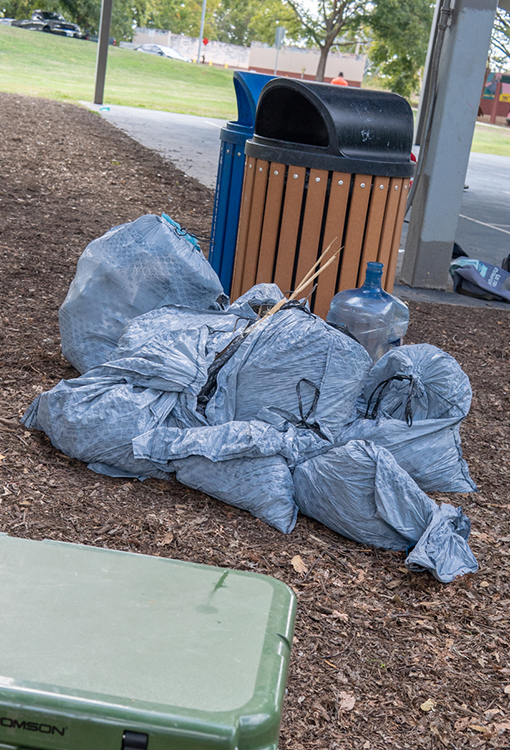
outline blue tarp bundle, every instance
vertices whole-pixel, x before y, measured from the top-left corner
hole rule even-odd
[[[461,455],[458,427],[469,408],[471,393],[468,379],[452,357],[429,345],[408,346],[388,353],[374,365],[361,345],[309,312],[305,304],[288,303],[276,313],[260,320],[260,316],[284,296],[273,284],[259,284],[225,310],[213,302],[222,294],[215,283],[202,286],[200,301],[194,308],[172,299],[140,315],[129,317],[120,337],[120,303],[109,321],[102,283],[95,290],[103,311],[92,315],[91,331],[82,352],[93,365],[78,379],[62,381],[49,392],[40,394],[23,417],[24,425],[45,431],[57,448],[107,475],[168,478],[174,473],[181,482],[250,512],[288,534],[294,528],[298,509],[343,534],[364,543],[394,549],[412,549],[405,563],[412,569],[429,569],[442,582],[478,568],[467,543],[469,522],[460,509],[434,503],[422,490],[469,491],[475,489]],[[184,251],[183,275],[197,276]],[[89,305],[94,296],[94,284],[82,279]],[[66,310],[78,310],[86,329],[83,305],[80,301]],[[196,248],[186,239],[193,262]],[[184,278],[184,287],[194,285]]]

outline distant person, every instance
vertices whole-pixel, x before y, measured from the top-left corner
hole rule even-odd
[[[347,86],[349,85],[347,81],[344,77],[344,76],[343,72],[340,72],[339,75],[331,80],[331,84],[333,84],[343,86]]]

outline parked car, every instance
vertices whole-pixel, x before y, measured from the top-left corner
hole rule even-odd
[[[0,18],[0,25],[11,25],[12,23],[15,19],[13,18],[7,18],[4,17]]]
[[[184,56],[176,50],[167,46],[155,44],[143,44],[135,50],[138,52],[152,54],[185,62],[191,62],[191,59]]]
[[[55,12],[36,10],[32,14],[31,18],[12,22],[11,25],[23,28],[76,38],[86,38],[78,25],[67,21],[63,16]]]

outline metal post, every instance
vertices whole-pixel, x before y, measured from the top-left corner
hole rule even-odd
[[[283,26],[277,26],[276,31],[275,37],[276,57],[275,62],[274,75],[277,75],[278,60],[279,50],[283,42],[285,36],[286,30]]]
[[[497,4],[497,0],[456,0],[449,25],[446,29],[438,74],[438,81],[430,129],[420,147],[424,153],[413,202],[402,272],[402,282],[415,287],[444,289],[447,283],[449,267],[458,221],[471,145],[478,109],[488,52]]]
[[[201,21],[199,39],[197,58],[197,64],[201,63],[200,62],[200,56],[203,37],[204,28],[205,20],[206,6],[207,0],[203,0],[202,9]]]
[[[102,105],[103,101],[105,81],[107,59],[109,40],[113,0],[102,0],[98,46],[96,61],[94,104]]]

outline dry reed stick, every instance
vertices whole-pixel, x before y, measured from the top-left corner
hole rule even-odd
[[[260,323],[270,316],[275,314],[286,303],[293,300],[316,278],[333,262],[341,250],[343,248],[340,248],[329,258],[327,262],[314,273],[314,270],[327,254],[337,238],[335,238],[328,246],[304,277],[298,286],[288,299],[284,298],[277,303],[261,318],[249,329],[249,332],[253,331]]]

